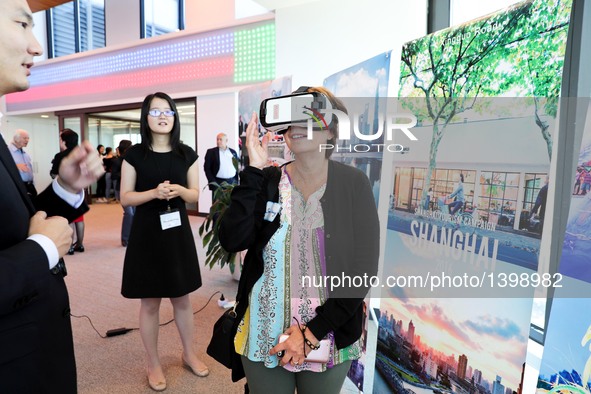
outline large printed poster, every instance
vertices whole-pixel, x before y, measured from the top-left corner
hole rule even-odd
[[[552,303],[542,361],[537,386],[537,393],[591,393],[591,313],[591,282],[591,191],[591,105],[587,110],[585,126],[573,181],[572,195],[559,268],[559,272],[565,276],[563,288],[556,292]]]
[[[375,134],[379,126],[379,114],[384,111],[388,89],[391,51],[379,55],[327,77],[324,82],[324,86],[336,96],[344,99],[348,105],[356,107],[348,109],[351,113],[360,107],[357,128],[362,134],[367,135]],[[353,150],[356,144],[362,142],[358,137],[351,140],[342,140],[330,159],[351,165],[360,169],[367,175],[373,188],[376,206],[378,203],[383,151],[378,151],[370,147],[367,151],[363,149]],[[383,142],[383,135],[380,139],[371,142],[379,143]]]
[[[336,96],[343,99],[350,113],[354,113],[360,107],[357,127],[364,135],[374,134],[378,126],[378,114],[385,110],[380,106],[385,104],[388,93],[389,73],[391,56],[391,52],[386,52],[331,75],[325,79],[324,86]],[[368,177],[372,186],[374,196],[377,206],[380,190],[380,181],[383,152],[356,152],[347,148],[354,146],[359,140],[341,140],[336,151],[331,155],[331,159],[351,165],[363,171]],[[363,353],[360,359],[354,361],[348,373],[348,377],[358,391],[362,392],[364,387],[365,365],[367,344],[368,316],[364,317],[364,326],[362,338]],[[369,302],[365,300],[366,312]]]
[[[557,124],[557,99],[560,89],[571,1],[528,1],[460,26],[444,30],[403,45],[401,59],[399,112],[415,114],[418,123],[411,130],[417,141],[402,136],[396,141],[408,147],[404,154],[393,154],[391,175],[381,183],[391,185],[388,212],[379,216],[388,220],[384,258],[374,392],[417,393],[494,393],[519,392],[522,382],[534,290],[540,286],[551,285],[554,278],[540,276],[537,272],[541,233],[544,225],[547,186],[552,150],[552,134]]]
[[[591,164],[591,107],[587,112],[587,122],[583,136],[576,170],[573,176],[574,180],[574,185],[571,195],[572,195],[560,265],[559,271],[567,276],[591,283]]]

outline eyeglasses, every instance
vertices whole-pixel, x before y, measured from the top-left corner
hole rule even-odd
[[[162,111],[158,109],[152,109],[148,111],[148,114],[153,117],[160,117],[162,113],[163,114],[168,117],[171,117],[175,115],[175,111],[171,110],[166,110]]]

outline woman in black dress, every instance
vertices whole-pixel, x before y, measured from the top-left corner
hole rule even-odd
[[[105,199],[106,183],[106,177],[104,174],[103,176],[97,180],[95,197],[97,198],[97,202],[107,202],[106,197]],[[102,159],[104,159],[105,153],[105,149],[104,145],[100,144],[97,147],[97,151],[99,155]]]
[[[60,152],[57,153],[52,161],[52,167],[50,170],[50,175],[52,179],[59,175],[59,170],[62,160],[69,155],[72,150],[78,146],[79,138],[78,133],[67,127],[60,132]],[[72,255],[76,252],[84,252],[85,248],[83,244],[85,229],[84,216],[82,215],[72,222],[71,225],[74,231],[72,235],[72,243],[68,251],[68,255]]]
[[[166,389],[166,382],[158,354],[157,345],[159,322],[159,310],[162,298],[169,298],[173,306],[175,319],[183,346],[182,361],[194,374],[204,377],[209,373],[207,366],[198,358],[193,349],[194,334],[193,313],[189,293],[202,286],[195,243],[188,219],[185,203],[194,203],[198,200],[199,190],[197,155],[194,150],[180,142],[180,123],[175,104],[168,95],[159,92],[147,96],[142,104],[140,130],[142,142],[130,148],[126,153],[122,167],[121,182],[121,203],[125,206],[135,206],[136,210],[124,262],[122,286],[122,295],[127,298],[141,298],[140,317],[140,334],[147,353],[147,372],[149,385],[155,392]]]

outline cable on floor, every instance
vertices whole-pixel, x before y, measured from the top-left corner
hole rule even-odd
[[[108,330],[105,335],[102,335],[95,327],[91,319],[86,315],[80,315],[80,316],[70,313],[70,316],[76,318],[86,318],[89,322],[94,331],[103,339],[114,336],[126,334],[128,332],[135,330],[139,330],[139,327],[131,328],[119,328]],[[195,315],[200,312],[207,307],[215,295],[222,293],[219,291],[215,291],[209,298],[205,305],[199,309],[192,313]],[[166,322],[158,325],[161,327],[166,326],[175,320],[174,318]]]

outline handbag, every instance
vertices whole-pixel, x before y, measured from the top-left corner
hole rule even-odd
[[[232,334],[232,329],[237,317],[235,310],[237,304],[230,309],[224,312],[220,318],[216,322],[213,327],[213,331],[211,339],[206,351],[206,353],[220,363],[228,368],[232,369],[232,361],[235,355],[234,342],[234,337]]]

